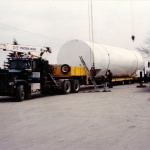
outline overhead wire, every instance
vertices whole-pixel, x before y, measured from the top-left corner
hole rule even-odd
[[[93,25],[93,9],[92,0],[91,1],[91,26],[92,38],[92,42],[93,56],[93,66],[95,66],[94,52],[94,38]]]
[[[95,68],[95,63],[94,48],[94,38],[93,23],[93,7],[92,0],[89,0],[88,3],[88,7],[89,21],[89,38],[91,45],[92,50],[93,52],[93,56],[90,49],[90,58],[91,66],[92,64]]]
[[[134,10],[133,5],[133,0],[130,0],[130,8],[131,22],[131,34],[134,34],[134,11],[133,8]]]
[[[91,16],[90,11],[91,13],[90,8],[90,0],[88,0],[88,14],[89,28],[89,36],[90,46],[91,44]],[[92,67],[92,59],[91,58],[92,54],[91,47],[90,48],[90,63]]]
[[[134,42],[135,37],[134,32],[134,13],[133,0],[130,0],[130,9],[131,23],[131,38]]]
[[[14,32],[20,33],[24,33],[28,35],[31,35],[35,37],[42,38],[49,38],[61,41],[65,41],[65,40],[52,37],[51,37],[47,35],[35,33],[28,31],[23,30],[15,28],[16,27],[9,26],[5,24],[0,23],[0,28],[6,30],[8,30]]]

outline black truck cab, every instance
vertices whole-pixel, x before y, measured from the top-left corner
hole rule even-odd
[[[35,59],[29,58],[10,58],[9,60],[8,58],[8,63],[7,68],[3,69],[0,69],[0,95],[3,96],[16,96],[17,100],[20,101],[24,100],[25,98],[28,99],[31,97],[31,92],[34,91],[40,90],[44,92],[49,91],[51,87],[51,84],[54,88],[56,86],[51,76],[51,71],[47,60],[43,60],[42,58],[33,58]]]

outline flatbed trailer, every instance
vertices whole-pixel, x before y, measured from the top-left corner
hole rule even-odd
[[[67,94],[71,92],[78,93],[80,89],[80,85],[89,85],[88,75],[87,75],[86,71],[83,66],[70,66],[66,64],[62,64],[64,65],[52,65],[53,69],[52,69],[53,71],[51,75],[54,79],[56,82],[61,81],[62,84],[63,82],[63,85],[61,85],[62,89],[65,94]],[[67,84],[66,86],[64,85]]]
[[[4,69],[0,69],[0,95],[3,96],[15,96],[18,101],[22,101],[25,99],[30,99],[31,95],[32,92],[39,91],[44,94],[49,94],[53,93],[53,92],[57,94],[57,91],[60,91],[65,94],[68,94],[72,92],[75,93],[79,92],[81,84],[82,85],[90,85],[94,83],[95,82],[90,82],[91,78],[90,74],[85,67],[86,66],[70,66],[67,64],[62,64],[50,65],[48,61],[42,58],[43,54],[49,52],[47,53],[51,53],[51,49],[48,47],[36,47],[16,45],[6,44],[1,44],[0,49],[2,49],[6,51],[11,51],[10,58],[8,58],[8,62],[5,64],[7,64]],[[127,81],[131,81],[134,79],[129,77],[125,77],[123,78],[113,78],[113,82],[121,82],[123,83]],[[39,52],[39,56],[33,57],[33,53],[32,55],[31,52]],[[26,57],[24,57],[25,55],[26,53]]]
[[[123,84],[128,83],[135,83],[133,82],[137,80],[137,78],[133,77],[114,77],[112,80],[112,81],[114,84],[119,83]]]

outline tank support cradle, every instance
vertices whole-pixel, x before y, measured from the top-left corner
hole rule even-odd
[[[92,89],[94,90],[89,90],[83,91],[83,93],[87,93],[92,92],[90,93],[97,92],[102,92],[99,90]]]
[[[147,85],[143,85],[144,81],[142,81],[139,83],[141,84],[136,87],[139,88],[145,88],[146,86]]]
[[[111,92],[111,90],[104,90],[101,92]]]

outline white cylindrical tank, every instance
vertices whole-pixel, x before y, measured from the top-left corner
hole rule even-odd
[[[135,75],[135,72],[140,69],[144,69],[144,62],[143,58],[141,54],[134,50],[130,50],[122,48],[118,48],[104,45],[103,44],[99,44],[77,40],[73,40],[66,43],[60,48],[57,59],[57,63],[60,64],[67,64],[73,66],[78,66],[82,64],[80,60],[79,56],[82,56],[88,68],[90,69],[93,63],[93,59],[94,57],[95,67],[97,71],[96,77],[100,77],[100,76],[105,74],[108,69],[112,71],[114,77],[118,77],[129,76]]]

